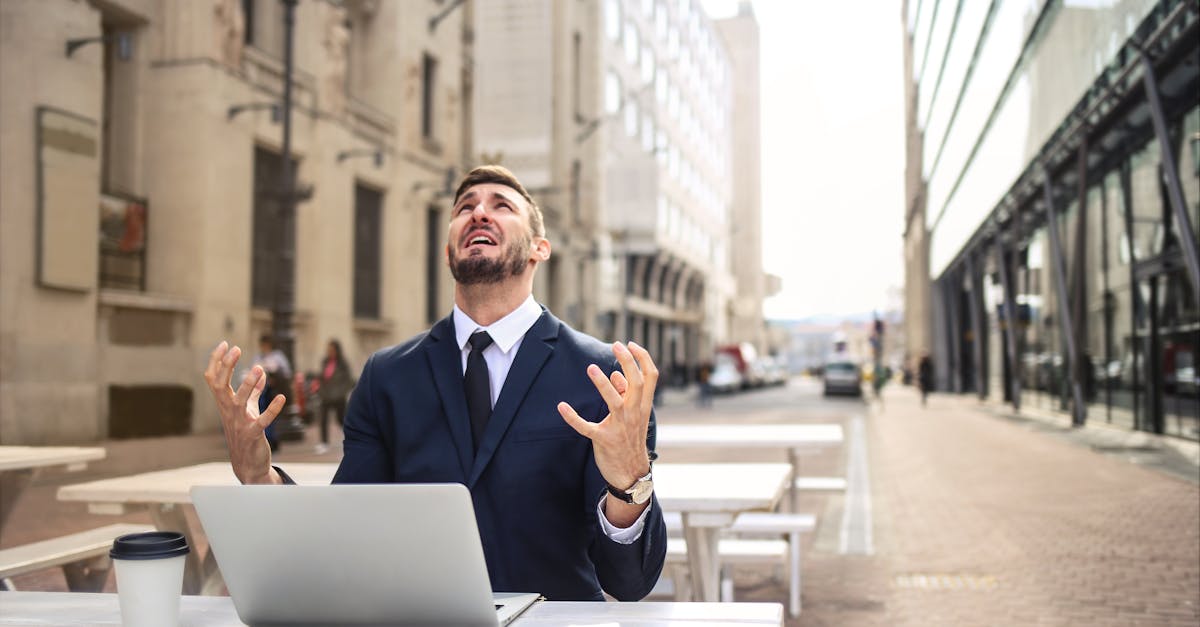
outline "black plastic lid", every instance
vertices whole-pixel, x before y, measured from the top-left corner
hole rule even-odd
[[[168,558],[187,554],[190,550],[186,539],[181,533],[166,531],[155,531],[123,535],[115,539],[110,554],[110,558],[128,560],[147,560]]]

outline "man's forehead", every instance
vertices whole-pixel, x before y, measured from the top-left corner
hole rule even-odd
[[[488,196],[494,199],[499,198],[513,202],[517,202],[522,199],[521,195],[515,190],[505,185],[498,183],[480,183],[469,188],[456,200],[456,204],[464,200],[472,199],[476,199],[483,195]]]

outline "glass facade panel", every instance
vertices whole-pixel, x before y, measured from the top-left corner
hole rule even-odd
[[[959,95],[963,88],[967,70],[976,46],[980,38],[982,27],[988,12],[989,2],[963,2],[960,14],[935,100],[925,126],[925,169],[927,178],[934,162],[932,158],[945,139],[945,135]],[[922,87],[927,90],[933,87]]]
[[[913,68],[914,72],[913,79],[922,79],[922,64],[929,41],[930,33],[934,14],[942,9],[939,5],[950,5],[955,0],[923,0],[923,5],[917,19],[917,23],[913,31]]]
[[[1026,2],[1002,2],[986,33],[982,35],[985,41],[954,123],[946,135],[946,143],[936,152],[926,150],[926,159],[932,158],[934,164],[929,174],[928,216],[931,222],[944,207],[953,185],[967,163],[971,150],[979,138],[989,117],[995,107],[1006,79],[1020,54],[1025,22],[1032,21],[1036,14],[1036,2],[1030,0]]]
[[[922,88],[919,92],[918,122],[923,128],[927,125],[936,85],[954,29],[954,21],[958,11],[959,2],[955,0],[942,0],[934,20],[922,73]]]
[[[1159,179],[1160,150],[1157,140],[1151,140],[1132,156],[1130,166],[1132,171],[1131,186],[1133,216],[1132,249],[1134,260],[1141,261],[1162,252],[1165,236],[1164,214]]]

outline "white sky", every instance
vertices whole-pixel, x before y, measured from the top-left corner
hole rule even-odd
[[[852,314],[898,307],[896,294],[903,281],[903,223],[904,119],[902,83],[902,31],[899,0],[867,0],[861,3],[823,0],[754,0],[753,7],[760,27],[762,108],[762,204],[765,271],[782,276],[783,292],[765,302],[765,315],[772,320]],[[716,18],[736,14],[737,0],[701,0],[710,16]]]

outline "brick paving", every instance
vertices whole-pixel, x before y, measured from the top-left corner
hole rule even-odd
[[[675,423],[744,423],[847,422],[855,415],[865,418],[871,488],[875,554],[842,556],[837,550],[843,497],[804,495],[799,509],[818,514],[818,529],[805,539],[803,613],[787,625],[1199,625],[1200,613],[1200,477],[1193,446],[1164,448],[1162,469],[1147,459],[1146,436],[1064,429],[1042,420],[1008,419],[1005,411],[963,397],[933,396],[925,409],[910,389],[894,385],[885,390],[884,403],[868,405],[853,399],[822,399],[815,383],[798,378],[785,388],[718,397],[713,410],[696,410],[685,393],[668,393],[659,420]],[[103,442],[109,457],[81,472],[44,471],[23,495],[0,537],[0,548],[117,521],[149,522],[148,513],[134,513],[118,518],[88,514],[82,504],[55,501],[58,485],[225,458],[221,436],[210,435]],[[786,592],[779,572],[749,569],[735,572],[737,600],[785,601]],[[786,451],[662,449],[663,461],[786,461]],[[802,458],[802,475],[833,475],[845,472],[845,450],[837,449]],[[57,569],[17,578],[19,589],[65,590],[65,582]],[[286,445],[278,461],[337,460],[338,448],[319,456],[311,453],[312,431],[306,443]],[[1137,456],[1122,455],[1113,440],[1137,439]],[[1097,436],[1108,443],[1103,454],[1094,445]]]

